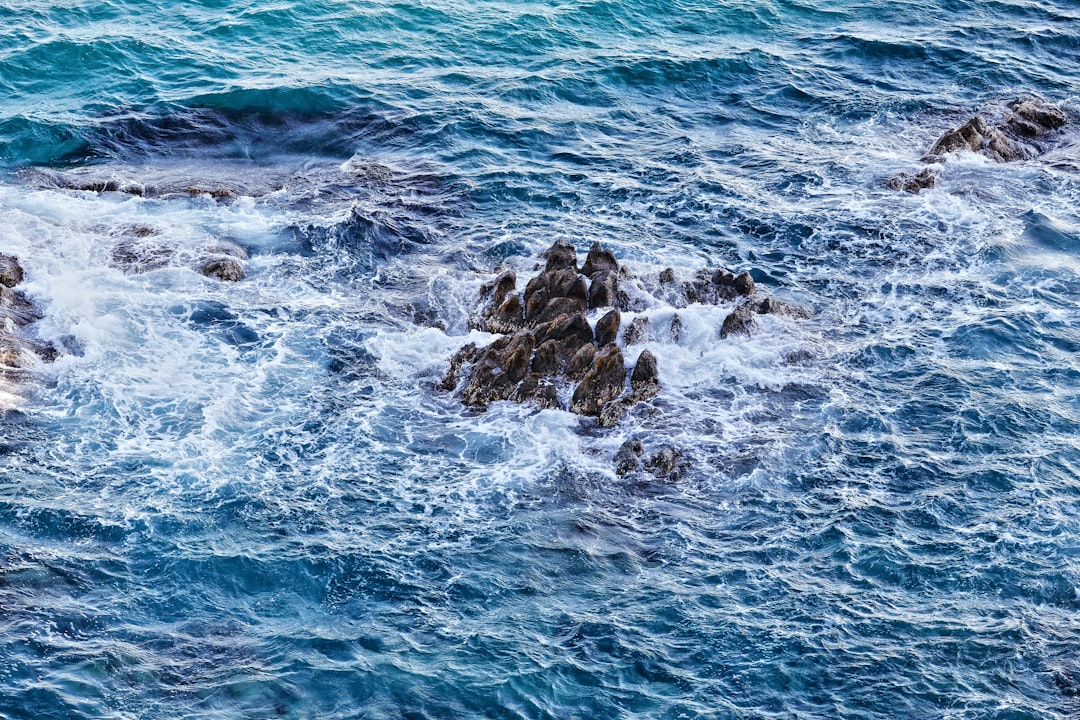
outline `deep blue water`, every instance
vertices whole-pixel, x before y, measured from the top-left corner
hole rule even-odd
[[[27,383],[5,389],[0,441],[0,718],[1005,718],[1075,718],[1080,708],[1080,5],[1068,0],[864,2],[462,2],[8,0],[0,3],[0,252],[18,255],[44,319],[31,329],[66,352]],[[752,337],[719,339],[725,306],[682,309],[683,339],[651,338],[664,390],[656,401],[608,431],[567,413],[501,402],[478,414],[435,387],[451,354],[471,338],[466,322],[479,288],[501,264],[530,273],[537,254],[556,239],[604,243],[640,275],[722,266],[751,270],[763,291],[814,311],[810,320],[765,316]],[[979,111],[1030,95],[1061,105],[1073,118],[1046,156],[1002,166],[969,153],[949,160],[935,188],[913,196],[886,188],[889,176],[915,171],[934,138]],[[676,481],[614,474],[611,455],[629,437],[682,449],[690,466]],[[247,249],[247,279],[223,284],[192,271],[201,253],[225,242]],[[57,187],[102,179],[149,189],[141,195]],[[123,268],[117,252],[134,246],[149,261],[142,273]],[[661,298],[642,296],[657,327],[674,312]],[[217,199],[185,188],[228,188]]]

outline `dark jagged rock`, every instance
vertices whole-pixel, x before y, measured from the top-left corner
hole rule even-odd
[[[556,297],[549,300],[540,314],[534,318],[533,323],[539,325],[549,322],[563,315],[571,315],[584,314],[587,310],[586,305],[583,301],[575,297]]]
[[[736,275],[725,269],[719,269],[711,277],[712,284],[717,288],[717,292],[722,300],[731,300],[739,296],[748,296],[754,293],[756,288],[753,280],[749,273],[745,271]]]
[[[618,264],[614,255],[610,250],[603,248],[599,242],[594,242],[588,253],[584,264],[581,269],[582,274],[591,278],[599,271],[605,271],[614,273],[618,271]]]
[[[983,115],[977,114],[962,126],[946,131],[934,144],[923,160],[927,162],[939,162],[947,154],[962,151],[969,151],[981,154],[997,162],[1009,162],[1032,158],[1043,152],[1045,148],[1039,141],[1052,132],[1064,126],[1068,118],[1061,109],[1035,99],[1013,102],[1009,107],[1010,115],[1004,122],[992,126]],[[902,174],[890,182],[890,186],[911,192],[923,189],[911,183],[912,177]]]
[[[681,340],[683,327],[683,322],[681,318],[678,314],[674,314],[671,321],[669,329],[669,336],[672,342],[677,344]]]
[[[584,312],[587,306],[588,294],[588,287],[584,279],[573,268],[563,268],[543,272],[534,278],[527,284],[524,295],[525,301],[525,319],[528,324],[534,325],[546,322],[564,313]]]
[[[8,288],[12,288],[21,283],[24,278],[24,271],[17,259],[13,256],[4,254],[0,254],[0,284]]]
[[[563,363],[561,357],[564,352],[558,340],[548,340],[537,347],[531,363],[532,373],[543,376],[555,375],[561,371]]]
[[[980,115],[976,115],[962,126],[948,130],[933,144],[928,155],[932,157],[962,150],[977,152],[982,148],[987,127],[985,119]]]
[[[661,271],[659,275],[659,283],[662,285],[673,283],[675,280],[675,273],[674,269],[669,267]]]
[[[52,362],[60,355],[58,350],[51,342],[43,342],[27,335],[25,328],[43,317],[42,313],[22,291],[15,288],[24,281],[24,272],[17,258],[0,254],[0,381],[13,381],[20,378],[24,378],[35,357],[46,362]]]
[[[497,277],[493,283],[482,288],[482,293],[491,295],[490,305],[497,307],[501,305],[511,293],[515,291],[517,278],[515,272],[511,271],[505,271]]]
[[[235,282],[243,279],[246,275],[243,265],[236,258],[229,256],[215,256],[207,259],[201,263],[198,269],[202,275],[224,281]]]
[[[621,421],[634,406],[655,396],[660,390],[656,358],[649,350],[642,350],[629,377],[618,339],[623,309],[629,298],[617,287],[620,277],[632,277],[625,267],[620,267],[611,252],[594,243],[582,268],[592,276],[591,288],[576,268],[576,252],[571,244],[561,240],[545,253],[545,268],[528,282],[522,294],[516,291],[516,276],[508,271],[482,290],[484,309],[470,320],[471,326],[503,334],[482,350],[470,345],[455,354],[440,387],[449,391],[459,387],[463,404],[484,407],[497,400],[534,402],[543,407],[559,407],[559,398],[572,390],[569,411],[594,417],[599,427],[610,427]],[[749,272],[718,271],[699,271],[689,283],[668,288],[664,293],[678,302],[679,288],[685,288],[689,301],[710,303],[747,297],[725,321],[722,333],[749,332],[756,312],[799,314],[780,301],[753,298],[756,288]],[[623,330],[621,342],[628,346],[643,342],[650,336],[650,320],[639,314]],[[616,306],[599,319],[594,330],[585,316],[587,307],[599,304]],[[681,337],[682,319],[676,314],[667,330],[675,343]],[[669,285],[675,282],[674,270],[668,269],[660,280]],[[458,381],[466,364],[471,364],[464,384]]]
[[[634,318],[626,328],[623,339],[624,344],[628,346],[640,343],[646,341],[649,332],[650,324],[648,317],[643,316],[639,316]]]
[[[650,399],[659,393],[660,389],[657,362],[653,353],[646,349],[641,352],[630,378],[631,394],[635,400],[642,401]]]
[[[617,272],[606,270],[599,270],[593,274],[591,283],[588,290],[588,308],[596,308],[616,305],[619,301],[619,292],[617,276]]]
[[[754,307],[755,312],[759,314],[769,314],[782,315],[802,319],[806,319],[811,316],[810,312],[804,308],[783,301],[772,297],[767,297],[757,303]]]
[[[576,351],[582,344],[590,344],[593,339],[592,329],[583,314],[578,313],[573,315],[563,315],[551,321],[538,326],[533,331],[538,345],[550,340],[558,340],[569,352]]]
[[[928,167],[915,174],[909,174],[903,171],[888,181],[888,185],[891,189],[916,194],[925,189],[933,188],[936,184],[937,174],[936,170],[932,167]]]
[[[534,401],[542,408],[558,408],[558,402],[556,388],[548,378],[533,372],[525,377],[510,396],[510,400],[516,402],[523,402]]]
[[[522,331],[512,336],[499,338],[482,351],[473,368],[472,374],[462,393],[462,401],[468,405],[485,407],[493,401],[508,399],[513,391],[516,384],[524,378],[529,367],[529,362],[535,342],[530,333]]]
[[[597,416],[605,404],[619,397],[624,389],[626,378],[626,370],[621,350],[616,345],[607,345],[598,352],[593,366],[585,376],[575,391],[571,403],[571,411],[579,414]]]
[[[601,347],[615,342],[617,337],[621,319],[621,313],[617,310],[611,310],[599,319],[596,324],[595,331],[595,338],[597,345]]]
[[[633,398],[624,397],[619,399],[613,400],[605,404],[597,417],[597,424],[601,427],[607,428],[616,426],[625,416],[627,412],[636,402]]]
[[[480,352],[474,343],[469,343],[454,354],[451,358],[447,372],[439,386],[442,390],[451,391],[457,387],[459,374],[463,365],[467,363],[473,363],[479,358]]]
[[[646,461],[645,468],[661,479],[677,479],[685,467],[682,451],[677,448],[667,447],[657,452]]]
[[[551,272],[557,270],[568,269],[577,270],[577,261],[576,250],[571,244],[564,240],[559,240],[550,248],[545,252],[543,256],[546,260],[545,272]]]
[[[571,358],[566,368],[565,372],[566,378],[572,382],[580,382],[587,372],[593,367],[597,350],[595,345],[589,344],[585,344],[578,349]]]
[[[1067,123],[1067,116],[1061,109],[1040,101],[1032,99],[1013,102],[1009,107],[1015,114],[1015,118],[1011,118],[1010,122],[1019,119],[1035,127],[1024,130],[1023,134],[1033,133],[1029,137],[1037,137],[1049,131],[1060,129]]]
[[[615,471],[617,475],[622,476],[626,475],[638,469],[640,463],[640,459],[644,453],[644,448],[640,440],[635,438],[625,441],[616,452],[614,458]]]
[[[486,315],[483,322],[483,329],[491,333],[504,334],[513,333],[523,328],[525,324],[524,313],[520,296],[515,293],[508,296],[503,303]]]
[[[752,304],[745,303],[738,306],[730,313],[725,318],[722,324],[720,335],[723,340],[733,335],[742,335],[749,336],[756,326],[756,322],[754,318],[754,308]]]

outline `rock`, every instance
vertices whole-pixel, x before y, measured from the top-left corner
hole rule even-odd
[[[937,173],[935,169],[930,166],[913,175],[903,172],[889,180],[888,185],[890,189],[916,194],[925,189],[934,188],[937,177]]]
[[[514,292],[516,288],[516,273],[512,271],[505,271],[497,277],[495,281],[482,287],[481,292],[482,297],[490,296],[490,306],[494,307],[498,307],[502,305],[510,294]]]
[[[626,380],[626,371],[622,353],[616,345],[607,345],[597,353],[593,366],[587,373],[573,394],[570,410],[578,414],[598,416],[604,405],[620,396],[623,392]]]
[[[662,285],[673,283],[675,280],[675,273],[674,269],[669,267],[661,271],[659,275],[659,283]]]
[[[5,285],[0,285],[0,333],[6,328],[9,333],[16,328],[23,327],[41,319],[42,315],[34,305],[21,291],[9,288]]]
[[[533,331],[534,336],[538,345],[550,340],[556,340],[560,342],[567,352],[574,352],[582,345],[592,343],[593,339],[592,329],[583,314],[578,313],[571,315],[563,315],[549,322],[537,326]]]
[[[474,366],[468,382],[462,392],[462,401],[467,405],[485,407],[493,401],[508,399],[513,391],[514,385],[524,378],[529,366],[529,360],[536,342],[530,333],[522,331],[512,336],[499,338],[482,351]]]
[[[558,408],[558,403],[556,389],[549,379],[534,373],[526,376],[512,393],[509,399],[515,402],[523,402],[534,401],[542,408]]]
[[[806,319],[811,316],[810,312],[804,308],[771,297],[767,297],[757,303],[754,307],[755,312],[759,314],[771,314],[782,315],[802,319]]]
[[[723,300],[731,300],[739,296],[747,296],[753,294],[755,290],[755,283],[748,272],[743,272],[736,275],[725,269],[719,269],[711,276],[711,282],[716,288],[717,295]]]
[[[1038,100],[1030,99],[1011,103],[1010,108],[1018,118],[1033,125],[1040,131],[1034,137],[1040,135],[1044,132],[1059,129],[1067,123],[1067,116],[1061,109]]]
[[[605,404],[598,415],[598,426],[605,428],[613,427],[619,423],[626,414],[630,407],[634,404],[634,400],[627,398],[613,400]]]
[[[574,303],[561,303],[565,306],[580,307],[581,313],[586,309],[588,297],[588,287],[584,279],[577,274],[576,270],[564,268],[544,272],[530,280],[524,292],[526,321],[530,324],[538,324],[554,318],[562,312],[549,311],[547,306],[559,299],[570,300]]]
[[[595,331],[595,336],[596,344],[601,347],[615,342],[617,337],[621,319],[621,313],[617,310],[611,310],[599,319],[596,324]]]
[[[242,280],[247,275],[241,263],[235,258],[228,256],[216,256],[206,259],[198,268],[199,272],[205,276],[231,282]]]
[[[562,348],[557,340],[548,340],[537,347],[531,363],[531,369],[532,373],[543,376],[557,375],[562,369],[561,357],[563,353]]]
[[[524,313],[520,296],[515,293],[508,296],[496,309],[493,305],[485,315],[481,327],[488,332],[500,334],[511,334],[523,328],[525,324]]]
[[[1012,114],[1004,123],[994,126],[989,125],[983,116],[977,115],[960,127],[946,131],[934,144],[924,161],[937,161],[943,154],[967,150],[979,153],[997,162],[1009,162],[1031,158],[1042,152],[1043,148],[1033,142],[1067,123],[1067,115],[1060,109],[1037,100],[1030,99],[1013,103],[1010,107]],[[891,185],[907,190],[903,177],[897,177]]]
[[[565,375],[568,380],[572,382],[580,382],[589,370],[593,367],[596,353],[596,346],[589,344],[585,344],[578,349],[571,358],[565,370]]]
[[[748,271],[744,271],[735,276],[734,283],[734,288],[739,295],[748,296],[754,293],[756,289],[755,283]]]
[[[678,448],[667,447],[654,454],[645,464],[645,468],[652,472],[655,476],[661,479],[677,479],[684,469],[683,454]]]
[[[533,324],[539,325],[550,321],[562,315],[572,315],[585,313],[587,309],[585,302],[578,298],[566,297],[556,297],[547,301],[543,311],[533,318]]]
[[[588,292],[588,308],[596,308],[616,305],[619,295],[617,273],[613,271],[600,270],[593,274],[591,283]]]
[[[13,288],[24,280],[24,271],[17,259],[13,256],[5,254],[0,254],[0,284],[8,288]]]
[[[682,292],[687,304],[702,303],[714,303],[717,293],[715,280],[718,273],[727,273],[726,269],[710,274],[706,271],[698,271],[692,280],[683,282],[682,287]]]
[[[1010,162],[1024,159],[1035,156],[1036,151],[1010,137],[999,128],[989,128],[984,139],[985,145],[981,153],[997,162]]]
[[[577,270],[577,262],[576,251],[573,245],[564,240],[559,240],[543,253],[543,256],[546,260],[545,272],[551,272],[555,270],[572,269],[576,274]]]
[[[978,152],[982,147],[987,126],[985,121],[981,115],[976,115],[966,123],[958,128],[948,130],[936,141],[929,152],[929,156],[938,156],[963,150]]]
[[[644,453],[644,448],[640,440],[636,439],[629,439],[622,444],[616,452],[614,458],[615,471],[617,475],[622,476],[634,471],[639,467],[641,457]]]
[[[720,336],[724,339],[734,335],[742,335],[749,336],[756,325],[753,306],[749,304],[743,304],[738,306],[730,313],[725,318],[722,324]]]
[[[603,248],[599,242],[594,242],[588,253],[584,264],[581,269],[581,273],[591,278],[597,272],[602,271],[616,273],[618,270],[618,264],[614,255],[610,250]]]
[[[113,263],[127,273],[141,273],[166,267],[175,254],[172,248],[162,245],[151,245],[138,243],[130,240],[123,240],[114,247],[111,254],[111,258]]]
[[[634,400],[643,401],[650,399],[659,393],[660,388],[656,357],[646,348],[640,353],[630,379],[631,393]]]
[[[638,316],[631,321],[624,332],[623,340],[625,345],[628,346],[644,342],[647,338],[649,331],[650,323],[648,317],[642,316]]]
[[[676,313],[672,318],[669,329],[669,336],[672,342],[677,344],[681,339],[683,327],[683,322],[680,316]]]
[[[480,352],[474,343],[469,343],[455,353],[451,358],[448,370],[442,381],[440,382],[439,387],[446,391],[452,391],[457,387],[459,374],[462,366],[467,363],[473,363],[479,358]]]

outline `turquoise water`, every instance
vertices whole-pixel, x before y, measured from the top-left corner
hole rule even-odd
[[[46,314],[32,329],[65,353],[5,399],[0,438],[0,718],[1069,718],[1080,712],[1080,135],[1080,8],[1074,2],[425,2],[100,2],[0,3],[0,250],[23,260],[26,291]],[[751,338],[718,338],[727,307],[681,308],[682,338],[650,337],[664,388],[656,401],[607,431],[565,412],[501,402],[478,414],[436,387],[452,352],[483,335],[467,328],[474,300],[499,263],[529,274],[537,254],[557,239],[604,243],[642,277],[671,266],[684,278],[703,266],[749,269],[764,292],[813,310],[810,320],[765,315]],[[885,187],[896,172],[914,172],[934,139],[978,111],[1033,94],[1063,106],[1073,119],[1046,155],[1001,166],[973,154],[949,160],[935,188],[912,196]],[[611,456],[627,438],[683,450],[689,467],[678,480],[615,475]],[[202,252],[227,242],[247,251],[247,278],[235,284],[206,279],[191,269]],[[645,293],[636,312],[663,327],[676,308]],[[134,273],[116,259],[131,244],[154,262]],[[105,179],[143,194],[61,188]],[[217,198],[185,188],[228,188]]]

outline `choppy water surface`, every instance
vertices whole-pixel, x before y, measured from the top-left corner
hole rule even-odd
[[[21,257],[28,291],[47,315],[33,330],[64,349],[0,418],[0,718],[1069,718],[1080,712],[1080,258],[1080,9],[1071,2],[513,2],[8,2],[0,5],[0,251]],[[646,344],[658,357],[663,393],[610,431],[563,412],[501,402],[478,414],[436,386],[454,350],[487,337],[466,327],[478,290],[500,263],[530,275],[537,254],[556,239],[607,244],[636,273],[748,268],[765,292],[814,311],[810,320],[765,316],[752,338],[718,338],[728,306],[687,308],[679,343],[659,333]],[[934,138],[979,110],[1031,94],[1062,105],[1074,119],[1046,156],[1003,166],[970,154],[947,163],[937,187],[914,196],[886,188],[889,176],[914,169]],[[614,475],[612,453],[629,437],[681,448],[691,464],[679,480]],[[225,243],[248,251],[247,279],[225,284],[193,272],[193,258]],[[648,295],[640,311],[662,328],[676,309]],[[59,188],[102,177],[142,195]]]

